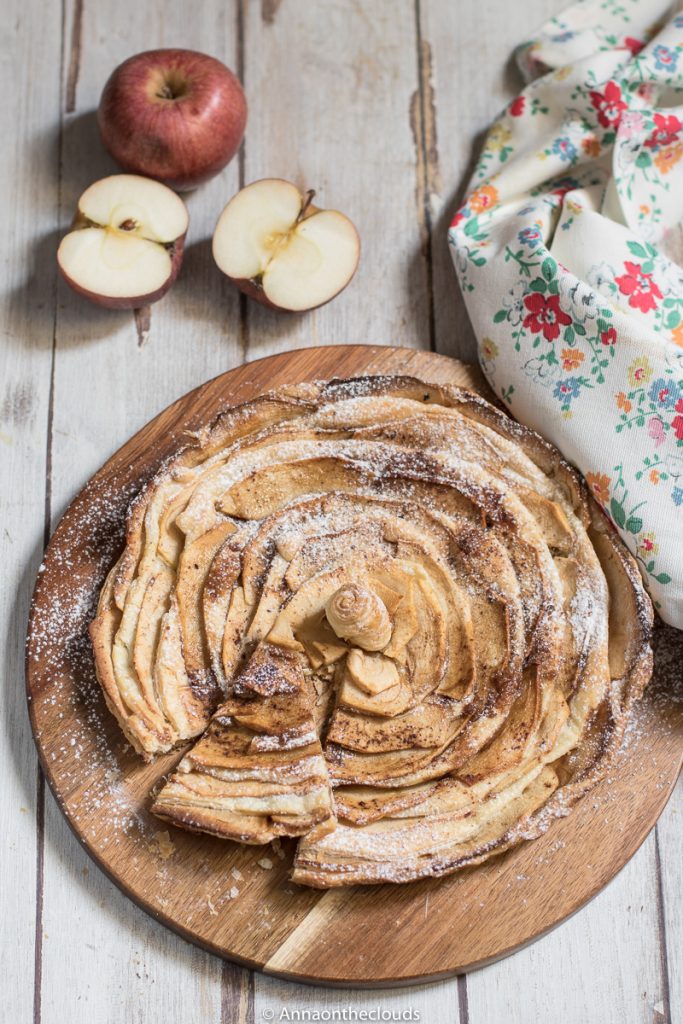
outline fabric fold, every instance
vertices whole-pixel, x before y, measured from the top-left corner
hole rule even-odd
[[[637,560],[658,612],[668,622],[683,629],[683,292],[683,271],[658,248],[683,217],[683,17],[660,0],[642,0],[619,6],[588,0],[574,5],[547,24],[536,39],[517,50],[518,64],[530,82],[492,126],[475,170],[466,201],[457,212],[448,235],[454,263],[479,344],[480,362],[490,385],[516,418],[539,431],[583,472],[598,502]]]

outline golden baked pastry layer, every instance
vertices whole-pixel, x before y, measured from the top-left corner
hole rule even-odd
[[[601,778],[651,672],[651,608],[635,564],[573,470],[551,446],[479,397],[454,386],[434,386],[409,377],[369,377],[286,387],[224,414],[152,478],[130,510],[126,548],[103,587],[92,633],[98,675],[108,704],[133,746],[147,759],[200,735],[152,803],[154,813],[177,825],[248,843],[265,843],[278,836],[300,836],[293,880],[318,887],[416,879],[479,862],[541,832]]]

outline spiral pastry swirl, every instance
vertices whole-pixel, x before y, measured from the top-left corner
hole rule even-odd
[[[373,591],[356,584],[351,584],[339,588],[332,596],[326,606],[327,621],[337,636],[353,645],[368,651],[380,651],[387,646],[391,638],[392,626],[387,610],[380,597]]]
[[[91,629],[97,672],[108,705],[136,750],[145,760],[195,739],[173,774],[153,798],[153,813],[179,826],[247,843],[266,843],[278,836],[299,836],[293,879],[317,887],[414,879],[445,874],[484,860],[543,831],[601,779],[651,672],[651,607],[635,564],[573,470],[550,445],[474,394],[405,377],[369,377],[288,387],[226,412],[158,472],[131,506],[125,549],[105,582]]]

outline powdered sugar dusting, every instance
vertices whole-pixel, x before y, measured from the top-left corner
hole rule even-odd
[[[67,793],[65,811],[87,842],[103,856],[108,847],[123,844],[141,857],[152,857],[157,863],[158,892],[152,896],[160,906],[172,899],[166,889],[190,851],[204,849],[194,837],[159,831],[159,822],[149,816],[144,796],[160,772],[170,770],[178,755],[172,755],[155,767],[142,766],[120,735],[104,704],[94,673],[87,628],[95,610],[99,588],[123,543],[125,513],[135,486],[119,491],[87,496],[51,551],[46,566],[42,566],[28,653],[33,668],[36,736],[43,747],[48,769],[57,775],[61,794]],[[655,634],[656,674],[650,694],[630,720],[621,749],[611,765],[603,785],[586,799],[592,813],[609,813],[613,788],[622,771],[639,773],[633,757],[661,772],[662,790],[668,785],[667,765],[656,765],[657,743],[652,741],[653,732],[677,728],[671,724],[672,708],[683,703],[683,644],[678,633],[661,628]],[[243,892],[243,884],[255,884],[248,871],[256,865],[262,869],[251,874],[261,877],[280,875],[278,860],[289,864],[292,848],[273,843],[273,858],[244,853],[238,864],[216,879],[209,860],[204,865],[195,901],[188,905],[187,916],[217,915]],[[350,442],[336,447],[337,454],[348,459],[373,482],[383,479],[389,465],[379,447],[370,457],[360,443]],[[588,594],[579,591],[569,611],[575,633],[580,634],[595,613]],[[391,471],[429,475],[434,466],[412,452],[401,460],[392,454]],[[527,837],[521,828],[520,839],[545,832],[552,820],[570,813],[561,792],[544,819],[542,811]],[[340,386],[349,401],[366,401],[367,385],[353,382]],[[542,847],[545,859],[565,849],[562,842]],[[305,526],[313,533],[328,520],[322,515]],[[299,535],[289,535],[284,527],[281,542],[295,546]],[[293,446],[290,455],[305,458],[309,449]],[[529,877],[521,872],[516,879],[523,886]],[[64,724],[55,737],[55,722]]]

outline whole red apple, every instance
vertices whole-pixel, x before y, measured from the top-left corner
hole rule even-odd
[[[240,82],[224,64],[211,56],[185,49],[159,49],[144,52],[130,58],[114,70],[104,88],[98,111],[98,121],[104,145],[118,164],[125,170],[156,179],[178,190],[190,189],[214,176],[229,162],[239,148],[245,129],[247,106]]]

